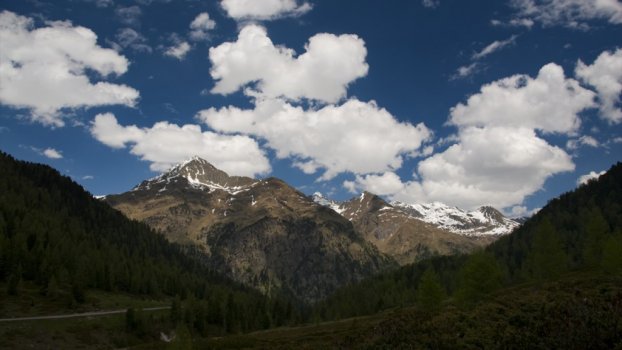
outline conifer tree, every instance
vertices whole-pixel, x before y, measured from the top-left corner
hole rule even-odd
[[[527,262],[528,267],[532,277],[540,281],[551,280],[557,278],[566,270],[568,259],[567,255],[563,248],[559,235],[547,217],[538,224],[535,231],[532,245]]]
[[[609,226],[601,211],[598,207],[593,207],[584,218],[586,221],[584,231],[585,243],[583,253],[583,260],[585,265],[589,267],[595,267],[599,265],[602,258],[603,241],[607,239],[607,235],[609,232]]]
[[[446,298],[446,293],[444,289],[441,285],[437,274],[432,268],[428,268],[421,277],[417,292],[417,304],[422,311],[432,313],[436,312],[440,309],[442,301]]]
[[[499,265],[493,255],[484,251],[479,251],[471,255],[460,272],[460,277],[461,281],[460,286],[456,293],[457,301],[464,307],[471,307],[479,301],[497,289],[501,287],[503,278],[503,274]]]
[[[619,234],[612,235],[604,241],[603,239],[602,256],[602,262],[601,264],[603,271],[609,274],[622,274],[622,234],[618,233]]]

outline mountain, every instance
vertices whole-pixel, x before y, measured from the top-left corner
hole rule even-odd
[[[271,178],[256,180],[245,177],[230,176],[202,159],[196,157],[176,166],[166,173],[141,183],[129,192],[106,196],[105,201],[131,218],[139,220],[160,231],[171,241],[197,248],[202,251],[209,266],[235,280],[269,294],[285,292],[307,302],[319,300],[340,287],[394,266],[395,262],[361,237],[350,222],[332,210],[320,205],[279,179]]]
[[[583,318],[589,314],[621,315],[622,257],[622,163],[618,163],[602,176],[552,200],[513,232],[501,237],[481,251],[467,255],[439,256],[421,261],[365,280],[339,290],[320,304],[315,312],[327,319],[343,318],[374,313],[390,308],[415,305],[415,314],[435,295],[439,303],[445,298],[446,302],[467,310],[491,298],[502,297],[507,293],[516,293],[517,288],[525,288],[525,302],[514,310],[518,315],[500,323],[497,316],[511,313],[481,313],[482,317],[487,318],[489,326],[468,322],[474,327],[474,336],[484,327],[493,332],[498,332],[497,327],[509,322],[511,326],[531,330],[536,337],[543,331],[541,320],[553,314],[549,325],[552,330],[559,324],[587,326],[591,321]],[[571,287],[554,286],[550,291],[550,296],[531,305],[529,288],[537,292],[546,284],[554,285],[561,281]],[[582,296],[580,304],[564,303],[561,310],[548,303],[560,301],[560,296],[567,296],[562,291],[573,290],[569,295]],[[438,327],[464,318],[439,320]],[[429,330],[430,334],[457,334],[453,332]],[[609,299],[599,306],[594,303],[596,298]],[[404,328],[397,333],[412,334],[412,328]],[[592,319],[608,320],[613,318],[599,316]],[[574,322],[565,318],[573,313]],[[620,341],[622,333],[614,331]],[[552,348],[568,348],[560,345]],[[514,304],[503,302],[505,306]]]
[[[144,224],[130,219],[84,190],[80,185],[48,166],[20,161],[0,151],[0,285],[7,288],[1,292],[0,313],[3,317],[30,316],[41,311],[56,314],[71,313],[90,308],[101,308],[98,300],[106,295],[115,300],[116,310],[130,297],[165,301],[178,296],[192,299],[199,314],[186,316],[204,326],[208,321],[211,326],[231,328],[234,324],[240,330],[261,329],[271,324],[278,325],[274,320],[283,318],[285,311],[278,311],[287,300],[268,299],[256,291],[245,288],[206,267],[196,256],[167,241],[163,236]],[[54,345],[66,336],[60,333],[45,340],[32,348],[66,348]],[[223,312],[224,305],[245,313]],[[42,339],[38,328],[34,340]],[[162,322],[151,318],[149,322],[158,325]],[[32,334],[21,333],[21,337],[26,338]],[[111,343],[103,347],[116,347]]]
[[[448,206],[442,203],[436,202],[428,204],[409,204],[398,202],[393,202],[392,205],[401,209],[409,214],[413,217],[434,225],[442,229],[458,234],[470,236],[486,236],[490,235],[495,236],[508,234],[518,227],[520,223],[514,220],[507,218],[500,212],[494,208],[489,206],[483,206],[473,211],[467,211],[454,207]]]
[[[364,192],[359,196],[344,202],[337,202],[327,199],[320,193],[315,193],[313,197],[314,201],[331,209],[353,223],[358,232],[368,241],[377,246],[380,251],[392,257],[402,265],[408,264],[435,255],[449,255],[469,252],[489,244],[502,235],[510,232],[519,224],[505,217],[492,207],[483,207],[476,211],[468,212],[438,203],[427,205],[416,204],[411,205],[398,202],[388,203],[378,196],[368,192]]]

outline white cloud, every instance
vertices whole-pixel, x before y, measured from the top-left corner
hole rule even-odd
[[[460,130],[460,142],[449,147],[446,151],[434,155],[420,162],[418,166],[418,172],[422,180],[407,183],[405,190],[394,195],[393,199],[408,202],[440,201],[448,204],[471,209],[487,204],[500,208],[504,208],[522,203],[525,197],[541,189],[546,179],[556,173],[574,170],[574,165],[569,155],[558,147],[549,145],[546,141],[538,137],[532,129],[524,128],[493,126],[484,128],[478,127],[468,127]]]
[[[119,104],[133,107],[140,93],[131,87],[103,82],[92,83],[85,71],[94,71],[104,78],[112,74],[120,75],[126,72],[128,67],[128,60],[111,49],[104,49],[97,45],[97,36],[90,29],[73,25],[68,22],[50,22],[47,27],[33,29],[33,21],[29,18],[17,15],[8,11],[2,11],[0,15],[0,41],[2,45],[0,52],[0,103],[16,108],[30,108],[32,119],[47,125],[63,126],[64,122],[59,112],[65,108],[70,109]]]
[[[595,88],[598,94],[600,105],[599,105],[601,116],[610,123],[615,124],[622,122],[622,111],[619,107],[622,90],[622,49],[618,49],[613,53],[606,51],[602,52],[597,58],[592,65],[587,65],[579,60],[576,67],[575,73],[579,79]]]
[[[239,20],[272,20],[285,17],[294,17],[302,15],[312,9],[312,6],[307,2],[300,4],[295,0],[222,0],[221,5],[229,17]]]
[[[118,44],[123,48],[129,48],[133,50],[138,52],[142,52],[151,53],[153,49],[148,44],[148,39],[135,30],[131,28],[122,28],[117,31],[116,38]]]
[[[588,108],[595,106],[593,92],[583,88],[573,79],[566,79],[562,68],[556,64],[550,63],[541,68],[535,79],[525,75],[516,75],[493,82],[482,87],[479,93],[469,97],[466,104],[459,104],[450,110],[450,123],[459,126],[503,126],[526,127],[547,132],[572,133],[576,131],[580,125],[580,119],[578,113]]]
[[[176,45],[170,47],[163,53],[167,56],[173,57],[179,60],[183,60],[188,52],[191,50],[191,46],[186,42],[184,41],[182,42],[181,42]]]
[[[515,206],[510,209],[510,211],[505,213],[505,215],[511,218],[519,218],[530,217],[534,215],[542,209],[540,207],[529,210],[526,206]]]
[[[578,186],[587,184],[590,180],[597,179],[601,176],[606,173],[606,171],[602,171],[598,173],[594,172],[596,171],[591,171],[590,173],[583,175],[578,178],[577,183]]]
[[[379,173],[400,168],[404,157],[418,150],[423,142],[431,138],[431,133],[423,124],[415,125],[400,122],[386,110],[378,107],[373,101],[367,103],[352,99],[339,106],[329,105],[317,110],[306,110],[278,100],[266,100],[258,99],[254,110],[243,110],[233,106],[218,109],[212,108],[200,112],[197,117],[215,130],[222,132],[254,135],[267,141],[266,146],[275,150],[277,158],[293,158],[295,165],[307,173],[313,173],[320,168],[326,169],[321,179],[327,180],[342,172],[351,172],[357,174]]]
[[[351,82],[367,74],[368,66],[365,60],[367,52],[364,41],[355,35],[342,35],[338,36],[324,33],[313,36],[305,47],[307,51],[296,58],[293,50],[274,45],[268,36],[265,28],[255,25],[248,25],[242,29],[236,42],[227,42],[209,49],[209,56],[212,63],[211,76],[217,81],[212,93],[229,94],[257,81],[256,88],[264,97],[284,97],[291,100],[298,100],[303,98],[333,103],[345,96],[347,87]]]
[[[90,175],[86,175],[82,177],[82,180],[90,180],[94,179],[94,176]]]
[[[408,202],[440,201],[448,204],[471,209],[482,205],[489,204],[501,209],[515,207],[519,210],[526,197],[541,189],[547,179],[556,174],[573,170],[574,164],[571,157],[562,149],[547,142],[537,132],[570,134],[574,136],[580,125],[580,113],[595,106],[594,93],[579,86],[577,81],[565,77],[562,68],[553,63],[543,66],[535,78],[524,75],[517,75],[484,85],[478,93],[468,98],[467,103],[460,103],[450,110],[449,124],[458,127],[457,138],[451,138],[455,143],[445,150],[420,162],[417,169],[420,180],[407,182],[404,190],[392,195],[392,199]],[[588,137],[578,139],[592,146],[596,140]]]
[[[190,30],[191,28],[190,37],[191,39],[197,41],[206,40],[208,37],[208,32],[215,28],[216,24],[209,16],[208,12],[203,12],[196,16],[196,17],[190,24]]]
[[[222,135],[208,131],[202,131],[199,125],[186,125],[180,126],[163,121],[155,123],[152,128],[140,128],[134,125],[124,126],[120,125],[112,113],[97,114],[91,126],[91,134],[99,141],[113,148],[122,148],[129,147],[131,153],[151,163],[150,168],[154,171],[162,172],[174,165],[192,156],[197,155],[207,160],[217,167],[233,175],[252,176],[266,173],[271,170],[269,161],[255,140],[247,136],[235,135]]]
[[[63,158],[61,152],[53,148],[46,148],[46,149],[42,151],[42,154],[48,158],[53,159],[59,159]]]
[[[477,73],[482,70],[482,65],[478,61],[487,56],[508,46],[512,45],[515,41],[518,36],[514,35],[507,39],[499,41],[495,41],[491,43],[485,47],[480,51],[473,54],[471,58],[473,62],[471,64],[462,66],[458,68],[454,74],[450,78],[450,80],[454,80],[459,79],[466,78]],[[496,23],[494,19],[492,23]]]
[[[465,78],[474,74],[479,70],[480,65],[478,62],[474,62],[469,65],[459,67],[456,71],[456,73],[450,78],[452,79],[456,79]]]
[[[480,51],[473,54],[472,58],[476,60],[483,58],[510,45],[514,44],[517,37],[518,36],[514,35],[507,39],[499,41],[495,41],[488,45]]]
[[[535,24],[534,21],[528,18],[514,18],[510,20],[506,22],[505,22],[495,19],[491,20],[491,24],[494,26],[517,27],[524,27],[528,29],[532,29],[530,28]]]
[[[579,148],[579,147],[583,145],[588,146],[595,148],[599,147],[600,143],[593,137],[588,135],[584,135],[576,139],[572,139],[567,141],[566,146],[567,149],[571,150],[575,150]]]
[[[524,217],[528,215],[529,210],[524,206],[515,206],[511,208],[510,214],[509,216],[513,218],[515,218]]]
[[[371,174],[363,176],[357,175],[354,181],[344,181],[344,187],[353,193],[363,190],[379,195],[388,195],[397,193],[404,189],[404,185],[400,179],[399,176],[392,172],[386,172],[379,175],[375,174]]]
[[[116,8],[115,13],[118,19],[123,23],[127,25],[131,25],[135,26],[139,24],[139,20],[141,15],[142,15],[142,11],[139,6],[134,5],[134,6],[123,7],[121,6]]]
[[[112,0],[83,0],[86,2],[92,3],[96,5],[97,7],[102,8],[106,8],[114,4],[114,1]]]
[[[536,21],[547,27],[559,25],[579,29],[585,29],[589,28],[588,22],[594,20],[605,20],[613,24],[622,24],[622,3],[617,0],[513,0],[511,3],[513,7],[517,9],[518,13],[515,19],[516,21],[528,19]]]
[[[440,4],[440,0],[422,0],[422,5],[427,8],[435,8],[439,6]]]

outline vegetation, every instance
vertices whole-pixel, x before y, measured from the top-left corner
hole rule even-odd
[[[253,333],[245,335],[235,335],[198,341],[198,348],[231,349],[244,348],[273,349],[503,349],[621,349],[622,342],[622,278],[618,276],[595,276],[584,272],[569,274],[554,282],[533,282],[499,290],[472,308],[465,309],[452,302],[447,302],[435,313],[422,312],[418,306],[389,310],[372,315],[293,328],[284,328]]]
[[[242,348],[251,347],[268,348],[317,347],[358,348],[622,348],[622,164],[615,165],[606,175],[552,201],[516,231],[475,254],[432,258],[343,288],[329,298],[315,305],[310,313],[302,312],[295,301],[282,298],[267,298],[215,274],[203,265],[199,254],[171,244],[145,225],[128,219],[106,204],[94,199],[78,185],[49,167],[16,161],[6,154],[0,154],[0,290],[2,315],[48,314],[50,310],[82,310],[105,308],[122,300],[128,311],[95,323],[68,320],[51,324],[44,321],[0,325],[0,346],[10,347],[35,334],[28,344],[44,344],[48,340],[63,347],[92,346],[86,339],[101,339],[104,348],[141,345],[145,348]],[[250,331],[298,324],[312,322],[304,327],[278,329],[245,334]],[[147,312],[150,305],[170,305],[167,310]],[[162,337],[173,342],[158,341]]]
[[[8,300],[18,300],[27,285],[38,290],[37,304],[46,303],[59,305],[58,310],[83,309],[93,291],[103,291],[120,294],[124,293],[149,299],[171,300],[177,296],[184,309],[183,318],[170,319],[172,323],[185,323],[192,332],[206,334],[207,324],[216,325],[228,332],[240,332],[282,325],[298,317],[289,300],[269,299],[257,292],[240,286],[206,268],[199,259],[200,255],[171,244],[161,235],[144,224],[130,220],[106,204],[94,198],[73,181],[47,166],[18,161],[4,153],[0,153],[0,286],[4,286],[7,298],[3,300],[2,309],[6,311],[14,309]],[[139,309],[128,316],[128,331],[142,335],[148,334]],[[6,318],[29,314],[28,308],[17,313],[2,313]]]
[[[421,291],[429,287],[429,273],[436,275],[441,287],[456,304],[467,310],[488,299],[491,294],[500,289],[514,286],[523,283],[542,283],[554,281],[564,275],[578,271],[588,271],[593,274],[620,274],[622,270],[622,163],[618,163],[598,179],[580,187],[551,201],[541,211],[510,235],[503,237],[482,251],[466,256],[436,257],[344,288],[316,306],[314,313],[316,320],[328,320],[372,314],[383,310],[410,305],[417,305],[424,310],[430,307],[430,294]]]

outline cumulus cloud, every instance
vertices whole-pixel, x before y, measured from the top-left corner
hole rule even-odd
[[[415,125],[400,122],[386,110],[377,106],[374,102],[362,102],[353,98],[341,105],[328,105],[318,109],[305,110],[280,100],[268,100],[258,99],[255,108],[246,110],[231,106],[219,109],[212,108],[200,112],[196,117],[215,130],[228,133],[240,133],[257,136],[267,141],[267,147],[274,149],[278,158],[293,158],[294,164],[306,173],[314,173],[320,168],[325,169],[322,179],[327,180],[342,172],[351,172],[357,174],[379,173],[400,168],[405,157],[417,151],[425,141],[431,137],[431,132],[422,124]]]
[[[439,201],[460,207],[472,209],[487,203],[499,208],[504,208],[522,203],[525,197],[541,189],[546,179],[556,173],[574,170],[574,165],[569,155],[559,148],[551,145],[537,136],[534,130],[523,127],[468,127],[460,130],[460,142],[449,147],[446,151],[434,155],[420,162],[418,166],[418,173],[422,180],[407,183],[405,189],[391,198],[406,202],[416,202]]]
[[[207,12],[203,12],[198,15],[195,18],[190,24],[190,28],[191,30],[189,35],[191,39],[197,41],[206,40],[208,37],[208,32],[213,29],[214,29],[216,25],[215,21],[212,20]]]
[[[501,209],[508,208],[516,214],[522,210],[524,199],[542,188],[547,179],[555,174],[574,170],[574,164],[571,157],[562,149],[548,143],[537,132],[575,135],[580,125],[580,113],[595,106],[594,93],[580,86],[576,80],[565,77],[563,69],[555,64],[548,64],[542,67],[535,78],[525,75],[516,75],[484,85],[478,93],[469,97],[465,103],[460,103],[450,109],[449,124],[458,128],[457,136],[451,139],[452,144],[445,150],[421,161],[417,166],[418,179],[406,182],[402,191],[390,195],[392,199],[408,202],[420,202],[439,201],[452,205],[472,209],[482,205],[489,204]],[[596,140],[586,136],[576,140],[591,146]]]
[[[547,132],[572,133],[578,129],[580,125],[579,112],[595,106],[593,92],[580,86],[576,80],[565,77],[562,68],[554,63],[550,63],[541,68],[535,79],[525,75],[516,75],[493,82],[482,87],[479,93],[469,97],[466,104],[460,103],[450,110],[450,123],[459,126],[507,126],[526,127]]]
[[[578,61],[575,72],[577,77],[587,84],[593,86],[597,91],[600,104],[599,107],[601,114],[600,116],[612,124],[616,124],[622,122],[622,111],[619,107],[622,90],[622,49],[617,49],[614,53],[606,51],[600,54],[595,61],[591,65],[587,65],[580,60]]]
[[[128,60],[111,49],[100,48],[97,44],[97,36],[88,28],[73,25],[69,22],[51,22],[45,27],[34,29],[32,19],[4,10],[0,15],[0,41],[2,45],[0,52],[0,103],[15,108],[26,108],[30,110],[32,120],[53,126],[63,126],[64,122],[59,112],[65,108],[71,109],[107,105],[120,105],[134,106],[139,96],[139,92],[129,86],[103,82],[91,83],[86,71],[93,71],[103,78],[112,75],[120,75],[126,72],[128,67]]]
[[[116,42],[120,47],[125,48],[129,48],[133,50],[138,52],[142,52],[151,53],[152,51],[151,45],[149,46],[147,38],[135,30],[131,28],[122,28],[117,31],[116,37]]]
[[[601,176],[607,172],[605,171],[598,172],[592,171],[590,173],[583,175],[578,178],[577,183],[578,186],[587,184],[590,180],[598,179]]]
[[[398,175],[392,172],[386,172],[382,174],[371,174],[363,176],[357,175],[354,181],[350,181],[348,180],[344,181],[343,186],[351,192],[355,193],[361,190],[365,190],[378,195],[388,195],[397,193],[404,189],[404,185]]]
[[[312,6],[307,2],[299,4],[297,0],[222,0],[221,5],[229,17],[238,20],[272,20],[287,17],[294,17],[299,16],[311,10]]]
[[[568,140],[566,144],[566,148],[570,150],[575,150],[584,145],[596,148],[600,146],[600,143],[594,137],[587,135],[585,135],[575,139]]]
[[[115,116],[111,113],[97,114],[90,129],[92,135],[99,141],[113,148],[129,148],[131,153],[150,163],[151,170],[162,172],[174,165],[192,156],[197,155],[207,160],[217,167],[233,175],[253,176],[271,171],[269,161],[255,140],[247,136],[235,135],[222,135],[208,131],[202,131],[199,125],[186,125],[180,126],[164,121],[155,123],[151,128],[140,128],[134,125],[123,126],[119,124]]]
[[[166,56],[173,57],[179,60],[183,60],[187,54],[191,49],[191,47],[188,43],[184,41],[177,44],[166,49],[164,53]]]
[[[115,13],[117,17],[123,24],[135,26],[138,25],[140,20],[140,16],[142,15],[142,11],[139,6],[133,5],[135,6],[130,6],[126,7],[120,6],[116,8]]]
[[[509,211],[505,213],[505,215],[511,218],[520,218],[529,217],[537,213],[541,208],[537,208],[530,210],[525,206],[513,206]]]
[[[510,45],[514,44],[517,37],[518,36],[514,35],[509,38],[505,40],[498,40],[491,43],[484,48],[480,51],[473,54],[472,58],[476,60],[483,58]]]
[[[241,30],[236,42],[227,42],[209,49],[209,56],[212,64],[211,75],[217,82],[211,93],[230,94],[252,83],[256,83],[255,87],[262,96],[269,97],[282,97],[292,100],[307,99],[333,103],[344,97],[348,86],[351,82],[367,74],[368,66],[365,61],[367,52],[364,41],[355,35],[337,35],[322,33],[311,37],[305,47],[306,52],[296,57],[293,50],[279,46],[275,46],[268,36],[265,28],[255,25],[248,25]]]
[[[538,22],[546,27],[555,26],[559,25],[579,29],[585,29],[589,28],[588,21],[599,20],[605,20],[612,24],[622,24],[622,4],[617,0],[514,0],[510,3],[518,12],[515,20],[519,21],[527,19]]]
[[[52,159],[59,159],[63,158],[63,156],[60,151],[57,150],[53,148],[47,148],[41,152],[46,157]]]

